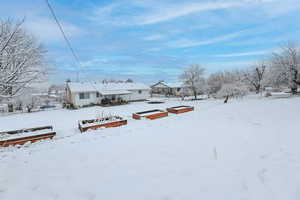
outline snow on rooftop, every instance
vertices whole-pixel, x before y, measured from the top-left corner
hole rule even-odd
[[[72,92],[98,92],[102,93],[110,91],[125,91],[128,93],[127,89],[128,90],[146,90],[150,89],[150,87],[142,83],[110,83],[90,82],[85,82],[81,83],[75,82],[71,82],[67,84]]]
[[[119,94],[120,95],[125,94],[129,94],[133,93],[127,90],[102,90],[101,93],[103,95],[114,95]]]
[[[157,83],[151,86],[154,87],[157,85],[164,85],[171,88],[179,88],[183,87],[183,84],[180,82],[167,83],[163,81],[161,81]]]
[[[179,88],[183,87],[183,84],[179,82],[173,82],[175,83],[171,83],[167,84],[169,87],[174,88]]]

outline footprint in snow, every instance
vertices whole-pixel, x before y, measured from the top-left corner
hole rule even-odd
[[[268,170],[264,168],[260,170],[257,174],[259,179],[262,184],[265,184],[266,180],[266,174]]]

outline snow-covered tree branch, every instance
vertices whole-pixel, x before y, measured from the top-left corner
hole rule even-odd
[[[44,76],[46,71],[45,66],[44,57],[45,51],[41,45],[37,41],[37,40],[24,29],[22,27],[24,20],[16,23],[10,20],[0,20],[0,98],[9,98],[13,97],[22,91],[25,87],[34,82],[40,80]]]
[[[201,67],[201,66],[197,64],[192,64],[194,65],[191,65],[181,74],[179,78],[181,79],[185,86],[189,88],[193,93],[195,99],[197,99],[197,95],[203,88],[205,84],[205,80],[203,76],[204,74],[205,69]]]
[[[218,90],[217,96],[221,98],[225,98],[224,103],[227,103],[229,98],[239,98],[244,96],[248,93],[248,89],[244,84],[240,83],[227,83],[229,84],[224,84],[220,90],[219,92]]]
[[[255,89],[255,91],[257,94],[261,91],[262,87],[262,84],[265,77],[266,65],[263,63],[262,63],[245,70],[243,73],[244,82],[245,82]]]
[[[290,42],[285,45],[281,47],[281,51],[278,53],[274,53],[271,62],[272,62],[270,72],[270,80],[273,84],[278,85],[284,85],[289,86],[293,94],[297,93],[297,89],[300,84],[300,49],[293,43]]]

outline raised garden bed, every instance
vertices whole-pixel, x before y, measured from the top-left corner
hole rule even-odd
[[[133,113],[132,118],[135,119],[139,120],[140,119],[143,117],[144,118],[151,119],[151,120],[159,118],[168,116],[168,112],[162,110],[154,109],[156,110],[142,111],[144,112]]]
[[[165,102],[160,101],[150,101],[146,103],[151,104],[161,104]]]
[[[83,120],[79,121],[79,130],[82,132],[84,132],[88,130],[95,130],[103,127],[107,128],[116,127],[120,126],[125,125],[127,124],[127,120],[125,120],[122,118],[118,116],[112,116],[114,117],[109,117],[98,119],[87,120]]]
[[[46,139],[52,139],[56,134],[57,133],[53,131],[53,127],[51,126],[47,126],[43,127],[39,127],[26,129],[23,129],[11,131],[0,132],[0,147],[5,147],[17,145],[22,145],[28,142],[34,143],[35,142]]]
[[[193,111],[194,109],[194,107],[190,106],[175,106],[177,107],[173,107],[167,108],[167,111],[171,113],[177,114]]]

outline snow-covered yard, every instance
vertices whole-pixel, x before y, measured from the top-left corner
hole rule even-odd
[[[298,200],[300,196],[300,148],[299,144],[300,98],[266,99],[249,98],[247,99],[230,101],[228,105],[215,100],[181,102],[177,100],[170,100],[163,104],[148,104],[144,102],[133,103],[128,105],[112,107],[93,107],[76,110],[57,110],[0,117],[0,131],[38,126],[52,125],[57,132],[57,136],[51,141],[44,141],[29,145],[23,148],[0,148],[0,199],[7,200],[23,199],[38,200],[78,200],[91,200],[95,199],[112,200],[180,200],[219,199],[242,200]],[[78,128],[78,120],[91,119],[103,111],[118,115],[128,120],[128,125],[121,127],[97,130],[81,134]],[[131,120],[131,113],[154,109],[163,109],[184,104],[194,106],[196,111],[177,115],[171,114],[167,117],[155,120]]]

